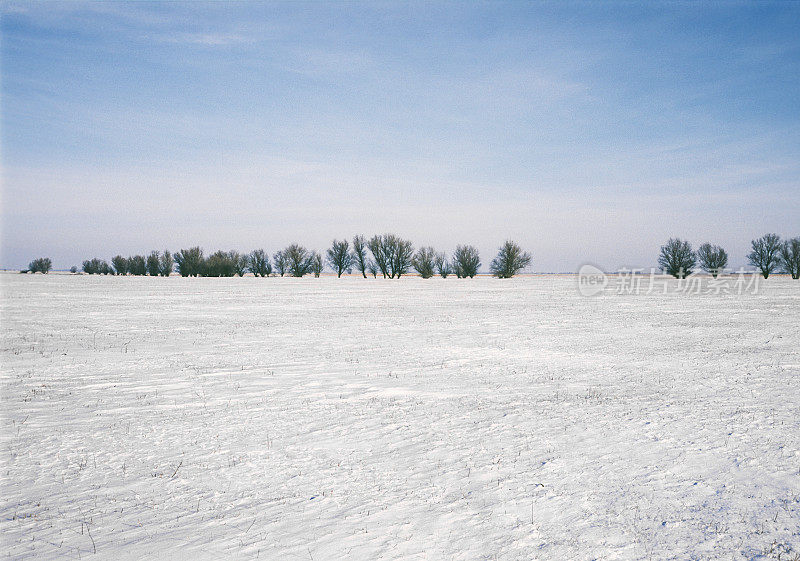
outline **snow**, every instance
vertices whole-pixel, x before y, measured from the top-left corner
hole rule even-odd
[[[2,282],[2,424],[0,548],[11,559],[308,559],[796,559],[800,552],[800,282],[777,276],[761,284],[756,294],[657,294],[580,296],[575,276],[455,279],[268,278],[198,279],[4,274]]]

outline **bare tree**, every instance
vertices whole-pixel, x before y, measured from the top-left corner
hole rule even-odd
[[[408,240],[404,240],[400,238],[395,238],[394,245],[395,248],[391,262],[391,278],[399,278],[411,268],[411,262],[414,254],[414,250],[412,242]]]
[[[273,259],[276,272],[282,277],[284,276],[287,270],[288,266],[288,262],[286,256],[283,251],[279,251],[274,254]]]
[[[234,272],[237,276],[242,277],[248,269],[248,256],[241,254],[238,251],[232,250],[229,253],[229,257],[233,266]]]
[[[724,270],[728,262],[728,256],[724,249],[719,246],[708,243],[704,243],[699,248],[697,252],[697,257],[701,267],[707,271],[715,278]]]
[[[497,255],[490,264],[490,270],[495,277],[502,278],[510,278],[529,265],[532,259],[530,254],[523,251],[519,245],[512,241],[508,240],[501,246]]]
[[[289,274],[294,277],[301,277],[312,271],[312,262],[313,256],[311,252],[304,247],[297,244],[293,244],[284,249],[282,253],[286,260],[286,269]]]
[[[800,279],[800,236],[784,241],[781,247],[780,254],[780,260],[783,271],[791,275],[792,279],[796,280]]]
[[[146,267],[146,260],[144,256],[140,255],[136,255],[128,258],[128,271],[130,274],[139,276],[146,275],[147,268]]]
[[[159,273],[161,276],[168,277],[172,273],[173,267],[174,262],[171,253],[166,249],[160,257],[159,266]]]
[[[371,238],[368,243],[368,247],[372,255],[372,261],[377,269],[380,271],[384,278],[387,278],[389,274],[389,264],[390,256],[384,254],[383,236],[377,235]]]
[[[29,272],[34,273],[39,272],[43,274],[47,274],[52,268],[52,262],[50,258],[46,257],[34,259],[29,265]]]
[[[177,266],[178,273],[183,277],[196,276],[200,275],[204,264],[203,251],[200,247],[195,246],[189,249],[182,249],[174,255],[174,261]]]
[[[113,272],[111,268],[106,261],[98,258],[94,258],[90,260],[85,260],[82,265],[83,271],[88,274],[109,274]]]
[[[378,266],[374,261],[370,259],[367,263],[367,270],[368,270],[371,275],[372,273],[373,278],[377,278],[377,275],[379,271],[379,267]]]
[[[690,243],[676,238],[670,238],[666,244],[661,247],[660,254],[658,261],[659,266],[667,273],[676,278],[684,278],[691,274],[696,264],[696,256]]]
[[[331,248],[327,250],[327,260],[333,270],[337,273],[337,277],[341,277],[342,273],[346,271],[349,273],[352,267],[353,257],[349,249],[349,242],[345,239],[339,241],[334,239]]]
[[[112,266],[116,275],[126,275],[128,272],[128,259],[120,255],[116,255],[118,256],[113,257],[111,261]]]
[[[748,256],[750,264],[760,269],[762,275],[766,280],[771,273],[777,269],[780,262],[781,241],[779,235],[771,233],[751,242],[752,250]]]
[[[200,275],[208,277],[233,277],[236,273],[236,264],[233,259],[239,256],[237,254],[232,256],[232,252],[216,251],[205,259],[204,264]]]
[[[431,247],[421,247],[412,258],[412,264],[414,268],[420,275],[424,279],[431,278],[435,272],[436,251]]]
[[[445,253],[443,252],[436,255],[435,262],[435,266],[438,273],[442,278],[447,278],[452,272],[452,268],[450,262],[447,258]]]
[[[367,243],[363,235],[356,235],[353,239],[353,256],[352,260],[357,270],[361,272],[364,278],[367,278],[366,273],[368,269]]]
[[[317,279],[319,277],[324,268],[323,261],[321,254],[315,251],[311,252],[311,261],[310,270],[314,275]]]
[[[374,261],[385,278],[399,278],[411,268],[413,253],[413,245],[410,241],[402,239],[394,234],[375,235],[369,242],[368,246],[373,256]]]
[[[458,245],[454,251],[453,262],[453,268],[455,273],[458,278],[472,278],[476,275],[481,263],[478,250],[474,246],[466,245],[467,246]]]
[[[253,250],[249,256],[248,263],[248,267],[254,276],[258,276],[265,277],[272,273],[272,267],[269,260],[269,257],[263,249]]]
[[[159,252],[154,250],[148,256],[146,262],[147,271],[150,276],[159,276],[160,272],[160,261]]]

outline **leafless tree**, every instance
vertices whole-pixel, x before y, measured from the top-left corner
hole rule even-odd
[[[148,256],[146,262],[147,271],[150,276],[159,276],[160,272],[160,257],[158,251],[152,251]]]
[[[393,234],[375,235],[369,242],[368,246],[373,255],[373,259],[385,278],[399,278],[411,268],[413,254],[414,252],[412,243]]]
[[[337,277],[340,277],[345,271],[350,272],[353,261],[353,255],[349,249],[349,242],[345,239],[339,241],[334,239],[331,248],[327,250],[327,260],[333,270],[337,273]]]
[[[412,241],[397,238],[395,248],[394,256],[391,262],[391,276],[399,279],[404,274],[411,268],[411,262],[414,252]]]
[[[34,259],[29,265],[29,271],[34,274],[39,272],[43,274],[47,274],[52,268],[52,262],[50,258],[46,257]]]
[[[263,277],[268,276],[273,271],[267,253],[262,249],[257,249],[250,253],[248,261],[248,268],[253,275]]]
[[[132,275],[141,276],[146,275],[147,270],[146,265],[146,258],[142,255],[135,255],[128,258],[128,272]]]
[[[530,254],[523,251],[519,245],[512,241],[508,240],[501,246],[497,255],[490,265],[490,270],[495,277],[502,278],[510,278],[529,265],[532,259]]]
[[[229,257],[231,261],[235,274],[240,277],[244,275],[248,268],[248,255],[240,254],[238,251],[232,250],[229,253]]]
[[[780,258],[781,264],[783,271],[791,275],[792,279],[796,280],[800,279],[800,237],[785,240],[781,247]]]
[[[111,264],[113,268],[116,275],[126,275],[128,272],[128,259],[120,255],[117,255],[111,259]]]
[[[353,256],[352,261],[356,269],[361,272],[364,278],[368,278],[366,274],[368,268],[367,243],[363,235],[356,235],[353,239]]]
[[[452,269],[451,265],[444,252],[443,252],[436,255],[435,264],[436,269],[438,273],[442,278],[446,278],[452,273]]]
[[[762,276],[766,279],[778,268],[780,261],[781,242],[779,234],[769,233],[751,242],[752,250],[748,256],[750,264],[760,269]]]
[[[414,268],[420,275],[424,279],[431,278],[435,272],[436,251],[431,247],[421,247],[414,255],[412,259],[412,264]]]
[[[691,274],[696,264],[696,256],[690,243],[676,238],[671,238],[665,245],[661,247],[660,254],[658,261],[659,266],[667,273],[676,278],[684,278]]]
[[[174,263],[173,258],[171,254],[167,249],[161,255],[159,262],[159,274],[165,277],[169,277],[172,272]]]
[[[368,247],[372,255],[372,261],[377,269],[380,271],[384,278],[387,278],[389,274],[389,263],[391,256],[385,254],[384,249],[383,236],[377,235],[371,238],[368,243]]]
[[[205,259],[201,274],[202,276],[211,277],[233,277],[236,273],[236,260],[240,256],[235,252],[216,251]]]
[[[276,272],[282,277],[284,276],[286,272],[288,267],[288,263],[287,258],[283,251],[279,251],[274,254],[273,259],[274,264]]]
[[[106,261],[98,258],[94,258],[90,260],[85,260],[82,265],[83,271],[88,274],[105,274],[105,275],[113,273],[111,268]]]
[[[301,277],[312,271],[312,262],[313,256],[311,252],[304,247],[297,244],[292,244],[283,250],[282,254],[286,260],[286,269],[289,274],[294,277]]]
[[[458,278],[473,278],[477,273],[481,263],[478,250],[474,246],[466,245],[458,245],[454,251],[453,262],[453,268],[455,273]]]
[[[372,273],[373,278],[377,278],[377,275],[379,271],[379,267],[378,266],[374,261],[370,259],[367,263],[367,270],[368,270],[371,275]]]
[[[704,243],[699,248],[697,252],[697,257],[701,267],[707,271],[715,278],[724,270],[728,262],[728,255],[722,247],[708,243]]]
[[[191,276],[195,277],[201,274],[204,263],[203,250],[196,246],[188,249],[182,249],[174,255],[174,261],[177,266],[178,273],[183,277],[187,277]]]
[[[315,251],[311,252],[311,261],[310,270],[314,275],[317,279],[319,277],[324,268],[323,261],[321,254]]]

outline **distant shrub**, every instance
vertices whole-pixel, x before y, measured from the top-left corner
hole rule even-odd
[[[171,254],[167,249],[161,255],[159,261],[159,273],[161,276],[168,277],[172,273],[173,267],[174,262]]]
[[[249,259],[247,255],[240,254],[238,251],[232,250],[229,253],[229,257],[233,265],[235,275],[242,277],[247,272]]]
[[[128,272],[132,275],[139,276],[143,276],[147,274],[146,258],[142,255],[136,255],[128,258]]]
[[[147,273],[151,276],[160,276],[160,259],[159,252],[154,250],[147,257],[146,261],[146,265]]]
[[[129,266],[128,259],[120,255],[117,255],[111,259],[111,264],[114,270],[116,275],[126,275],[129,270]]]
[[[248,268],[253,275],[263,277],[270,275],[272,271],[272,267],[267,253],[262,249],[257,249],[250,253],[248,257]]]
[[[230,252],[218,251],[206,258],[202,271],[202,276],[213,277],[233,277],[236,273],[236,265],[235,260],[239,254],[233,255]]]
[[[69,270],[71,274],[76,274],[78,270],[77,266],[73,266],[75,265],[71,266]]]
[[[98,258],[94,258],[90,260],[85,260],[82,265],[83,271],[88,274],[113,274],[113,271],[106,261]]]
[[[204,263],[203,250],[198,246],[187,249],[182,249],[174,255],[174,261],[177,266],[178,273],[183,277],[196,276],[202,274],[202,270]]]
[[[412,264],[415,269],[423,279],[431,278],[435,272],[435,267],[436,251],[431,247],[421,247],[414,255],[412,259]]]
[[[472,278],[476,275],[481,264],[478,250],[474,246],[468,245],[458,245],[454,251],[453,260],[453,271],[458,278]]]
[[[312,272],[317,279],[319,277],[324,268],[323,261],[321,254],[315,251],[313,251],[311,255],[311,259],[310,272]]]
[[[490,265],[490,269],[493,275],[498,278],[510,278],[529,265],[532,259],[529,253],[523,251],[519,245],[514,242],[509,240],[501,246],[497,255]]]
[[[35,259],[30,263],[28,269],[31,273],[35,273],[39,272],[43,274],[47,274],[52,268],[52,263],[50,258],[45,257]]]
[[[447,278],[452,272],[452,267],[450,262],[447,258],[445,253],[443,252],[436,255],[435,266],[438,273],[442,278]]]

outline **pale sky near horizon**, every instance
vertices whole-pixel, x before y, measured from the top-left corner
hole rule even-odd
[[[800,237],[800,3],[388,2],[283,3],[7,2],[0,6],[2,184],[0,268],[22,268],[35,257],[50,256],[59,270],[87,259],[201,245],[205,250],[265,248],[271,253],[293,241],[321,251],[335,238],[391,232],[447,252],[460,242],[478,246],[485,271],[501,241],[512,237],[533,254],[532,271],[575,271],[587,261],[607,269],[655,267],[659,246],[672,236],[726,247],[733,267],[744,266],[750,240],[767,232]]]

